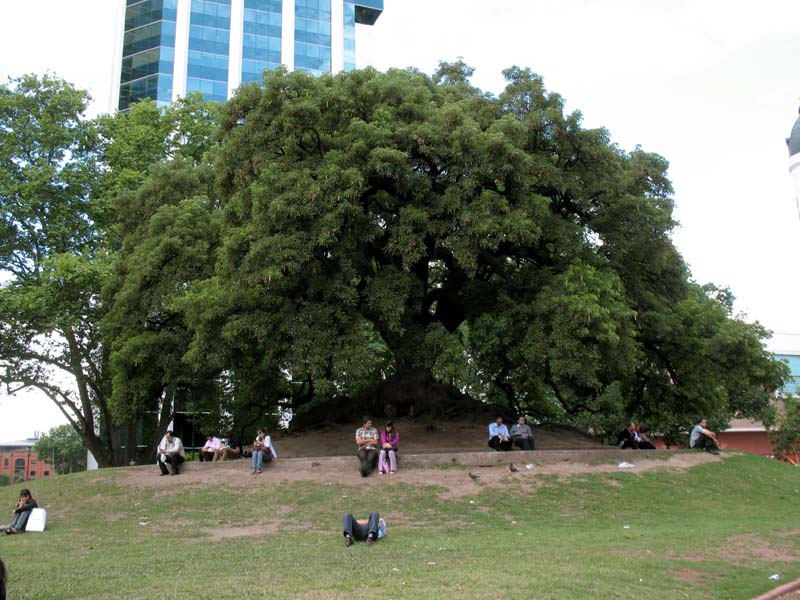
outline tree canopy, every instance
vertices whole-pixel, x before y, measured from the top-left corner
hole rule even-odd
[[[127,112],[89,122],[78,117],[86,98],[65,84],[46,80],[2,87],[4,141],[0,166],[4,170],[2,268],[13,275],[0,289],[2,381],[48,389],[42,363],[67,363],[90,403],[81,410],[68,391],[49,391],[65,408],[128,428],[128,439],[142,420],[158,414],[154,441],[168,423],[176,393],[182,393],[214,419],[247,428],[267,416],[291,413],[293,426],[350,418],[362,411],[444,415],[489,407],[604,433],[635,417],[656,430],[677,432],[702,416],[723,423],[733,415],[761,416],[786,370],[763,349],[767,331],[734,315],[731,291],[695,283],[671,239],[674,222],[667,160],[655,153],[617,148],[605,129],[584,129],[579,112],[565,113],[563,99],[527,68],[506,69],[507,86],[498,96],[470,85],[468,65],[443,63],[433,77],[413,70],[364,70],[318,77],[282,69],[264,72],[263,85],[247,84],[220,108],[193,96],[165,110],[143,102]],[[74,107],[54,113],[65,101],[50,106],[53,85],[70,93]],[[85,415],[73,423],[89,442],[95,424]],[[26,120],[42,113],[55,133],[29,127]],[[60,345],[58,352],[40,350],[43,338]],[[111,447],[107,464],[123,461]],[[37,150],[50,139],[51,152]]]

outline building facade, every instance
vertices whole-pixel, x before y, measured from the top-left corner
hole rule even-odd
[[[35,438],[4,443],[0,443],[0,474],[8,477],[12,483],[16,483],[48,477],[53,474],[52,464],[39,458],[32,448],[37,440]]]
[[[192,91],[201,91],[207,100],[225,101],[242,82],[261,81],[263,70],[284,65],[291,70],[300,69],[316,75],[350,70],[356,67],[356,24],[373,25],[383,10],[383,0],[119,0],[124,2],[124,22],[118,23],[118,30],[123,32],[118,46],[121,59],[115,108],[126,110],[133,102],[148,98],[163,106]]]

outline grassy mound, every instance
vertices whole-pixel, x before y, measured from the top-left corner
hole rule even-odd
[[[327,481],[281,481],[267,472],[261,477],[198,482],[186,477],[156,477],[146,485],[136,474],[146,467],[85,473],[36,482],[29,487],[48,512],[46,533],[0,537],[0,555],[8,566],[10,599],[127,598],[396,598],[751,598],[777,585],[769,576],[779,572],[782,583],[800,577],[800,531],[797,519],[800,469],[748,454],[681,470],[658,469],[642,473],[624,471],[565,476],[536,474],[535,470],[505,474],[496,486],[477,481],[477,494],[453,498],[433,477],[428,485],[414,485],[384,477],[343,484],[334,472]],[[364,515],[378,509],[389,523],[388,537],[371,547],[361,544],[345,549],[340,532],[343,511]],[[0,488],[0,503],[10,513],[19,488]]]

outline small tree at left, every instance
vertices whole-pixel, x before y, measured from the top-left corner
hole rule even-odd
[[[90,99],[88,94],[55,77],[26,75],[0,86],[0,309],[0,381],[10,394],[30,388],[40,390],[58,405],[68,422],[102,467],[119,463],[118,437],[113,434],[104,353],[98,328],[103,307],[98,296],[109,265],[101,232],[107,210],[103,202],[93,198],[92,190],[99,182],[98,137],[95,123],[82,117]]]
[[[86,451],[83,445],[83,440],[70,425],[64,424],[52,428],[37,440],[33,448],[40,460],[48,460],[57,474],[63,474],[86,470]]]

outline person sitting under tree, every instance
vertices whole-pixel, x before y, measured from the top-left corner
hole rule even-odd
[[[252,474],[256,475],[261,473],[263,464],[271,462],[277,456],[271,441],[271,437],[266,432],[266,428],[260,428],[254,441],[253,448],[253,453],[251,461],[252,470]]]
[[[639,438],[636,425],[631,421],[622,431],[618,440],[618,446],[622,449],[630,448],[635,449],[639,449]]]
[[[503,422],[503,416],[497,416],[496,421],[489,424],[488,428],[489,434],[489,438],[488,445],[496,451],[510,451],[512,448],[512,443],[508,429]]]
[[[173,431],[167,431],[164,440],[160,446],[158,452],[158,463],[162,476],[169,474],[166,463],[171,464],[172,475],[179,475],[179,467],[185,460],[185,451],[181,440],[174,435]]]
[[[200,462],[210,462],[214,460],[217,452],[218,452],[221,446],[221,441],[217,437],[210,433],[206,434],[206,440],[204,445],[199,452],[199,458]]]
[[[707,429],[707,419],[702,419],[693,428],[690,435],[690,448],[704,450],[712,454],[719,454],[719,448],[715,433]]]
[[[533,433],[524,416],[520,416],[517,423],[511,427],[510,434],[514,445],[525,451],[529,451],[534,450],[534,442]]]
[[[377,430],[372,426],[372,418],[365,415],[362,419],[362,427],[356,430],[355,441],[358,448],[357,455],[360,462],[359,471],[362,477],[367,477],[370,472],[375,469],[378,456],[378,452],[379,438]]]

